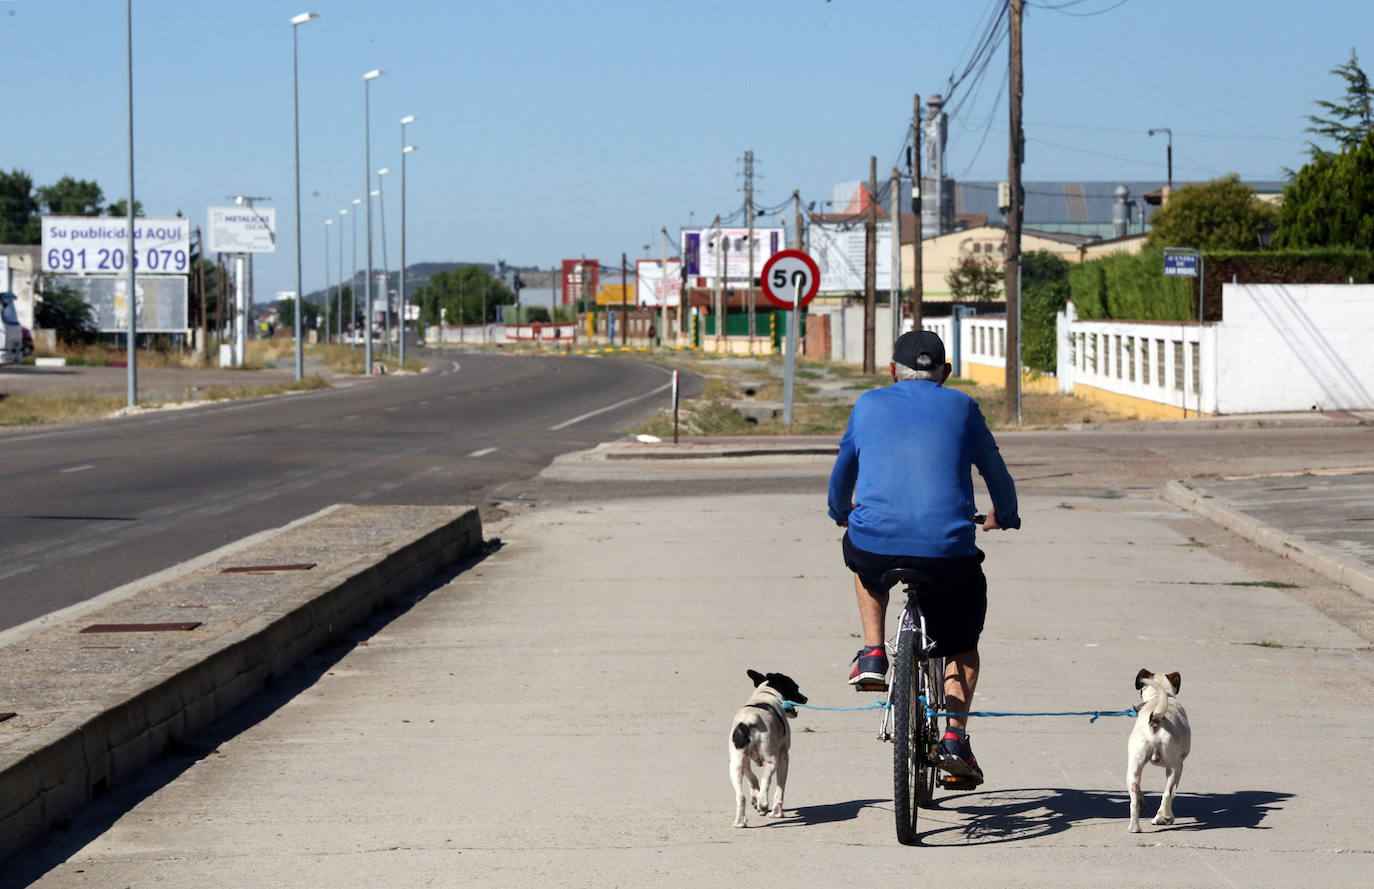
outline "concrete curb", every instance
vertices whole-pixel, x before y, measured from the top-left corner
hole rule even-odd
[[[1229,529],[1263,547],[1286,557],[1330,579],[1345,585],[1367,597],[1374,598],[1374,574],[1364,567],[1354,565],[1330,548],[1294,537],[1226,505],[1202,489],[1175,480],[1165,484],[1164,493],[1168,500]]]
[[[283,674],[334,637],[442,569],[478,551],[482,544],[481,522],[475,507],[452,507],[443,516],[396,539],[367,566],[319,578],[272,610],[256,615],[232,631],[161,665],[113,694],[68,712],[0,754],[0,860],[7,858],[106,789],[125,780],[162,756],[169,743],[201,730],[259,692],[274,677]]]

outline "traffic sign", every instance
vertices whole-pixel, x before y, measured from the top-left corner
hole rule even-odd
[[[761,276],[765,297],[778,308],[792,310],[799,290],[801,307],[805,307],[815,296],[820,286],[820,272],[817,263],[804,251],[789,249],[774,253],[763,266]]]
[[[1198,266],[1199,254],[1192,252],[1165,252],[1164,257],[1164,276],[1198,277]]]

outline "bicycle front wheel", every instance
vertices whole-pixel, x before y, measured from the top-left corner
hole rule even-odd
[[[943,658],[926,658],[920,662],[918,670],[917,687],[919,729],[917,735],[914,785],[916,805],[922,808],[931,808],[938,777],[935,761],[935,747],[939,743],[938,718],[928,714],[943,710]]]
[[[921,795],[924,791],[928,800],[929,796],[922,786],[926,776],[926,752],[922,745],[924,733],[925,711],[919,700],[920,673],[915,662],[914,631],[905,628],[898,633],[895,669],[891,694],[893,717],[894,763],[893,769],[894,789],[894,810],[897,840],[906,846],[915,842],[918,807]]]

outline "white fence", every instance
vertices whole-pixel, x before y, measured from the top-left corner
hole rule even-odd
[[[1142,409],[1149,416],[1181,416],[1185,411],[1215,414],[1374,408],[1374,354],[1367,346],[1374,338],[1374,285],[1253,285],[1223,285],[1223,321],[1202,326],[1191,324],[1077,320],[1071,304],[1058,318],[1058,362],[1059,391],[1097,397]]]

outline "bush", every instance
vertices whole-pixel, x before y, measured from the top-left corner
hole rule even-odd
[[[1057,313],[1063,309],[1069,298],[1069,277],[1072,266],[1066,259],[1046,251],[1035,251],[1023,255],[1021,272],[1022,360],[1024,365],[1040,372],[1054,372],[1056,368]]]
[[[58,339],[65,344],[94,342],[97,332],[92,309],[79,294],[69,288],[63,288],[51,293],[44,293],[35,310],[35,323],[37,327],[54,330]]]

